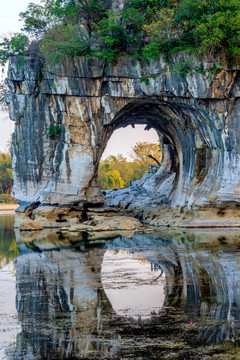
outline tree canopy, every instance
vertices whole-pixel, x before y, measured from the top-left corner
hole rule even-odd
[[[101,188],[105,190],[123,187],[127,187],[133,181],[142,177],[148,170],[148,165],[156,165],[156,162],[148,157],[148,155],[152,155],[155,158],[161,163],[161,149],[159,145],[154,143],[144,142],[139,142],[132,147],[131,157],[133,161],[129,161],[124,157],[120,154],[116,156],[111,155],[106,159],[100,163],[98,177]],[[114,178],[115,175],[118,178]],[[115,182],[113,178],[117,180]]]
[[[10,194],[12,187],[13,183],[12,168],[11,170],[12,163],[10,155],[2,153],[0,155],[0,194]]]
[[[134,161],[139,162],[145,165],[148,164],[150,165],[155,163],[152,159],[149,159],[149,155],[151,155],[155,158],[160,162],[161,162],[161,148],[159,144],[147,142],[148,141],[143,141],[145,142],[138,142],[132,147],[132,151],[131,156],[132,157]]]
[[[39,41],[39,50],[43,58],[50,63],[60,62],[69,56],[98,56],[108,61],[116,59],[121,55],[126,54],[141,60],[155,58],[161,53],[169,54],[181,51],[190,52],[198,56],[214,56],[219,55],[227,62],[239,63],[240,55],[240,0],[126,0],[122,10],[110,8],[110,0],[41,0],[40,4],[29,3],[26,11],[20,12],[20,17],[23,22],[23,33],[13,35],[11,39],[4,38],[0,46],[0,62],[5,62],[9,54],[18,54],[27,50],[29,42],[26,33]]]
[[[104,162],[99,165],[99,178],[100,186],[104,189],[108,190],[110,189],[119,188],[123,187],[123,183],[124,184],[119,172],[111,167],[111,166],[108,162]]]

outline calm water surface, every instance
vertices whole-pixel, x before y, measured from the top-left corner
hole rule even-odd
[[[123,236],[107,241],[102,240],[93,244],[86,240],[67,246],[60,235],[48,234],[34,240],[29,234],[27,241],[18,237],[17,247],[13,227],[13,216],[0,216],[0,359],[8,360],[13,359],[149,359],[240,359],[240,231],[234,230],[194,231],[196,232],[162,230],[158,232]]]

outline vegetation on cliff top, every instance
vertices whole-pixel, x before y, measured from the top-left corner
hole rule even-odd
[[[14,35],[10,38],[5,38],[0,45],[0,62],[5,63],[9,54],[18,54],[30,51],[39,51],[45,60],[52,64],[60,62],[69,56],[98,56],[108,61],[116,59],[121,55],[129,55],[137,59],[146,59],[157,58],[160,53],[171,54],[181,51],[190,52],[198,56],[205,55],[213,57],[219,55],[227,62],[238,63],[240,58],[240,0],[126,0],[122,10],[117,8],[111,9],[111,0],[41,0],[41,5],[30,3],[26,11],[21,13],[20,17],[24,22],[23,29],[24,33]],[[31,45],[29,50],[29,38],[24,34],[28,33],[31,39],[35,39],[35,46]]]

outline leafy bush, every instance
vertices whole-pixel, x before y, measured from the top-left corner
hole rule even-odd
[[[4,66],[7,61],[9,56],[14,55],[18,55],[24,53],[27,49],[29,44],[29,40],[27,36],[22,34],[19,34],[15,33],[12,37],[8,38],[9,37],[4,37],[2,42],[0,44],[0,66]]]
[[[46,133],[47,138],[52,138],[58,136],[61,132],[61,127],[60,129],[59,125],[52,125],[48,127],[47,130],[47,135]]]
[[[74,25],[69,24],[65,25],[61,24],[62,25],[56,25],[50,30],[46,33],[42,40],[40,44],[40,50],[45,59],[47,63],[52,64],[61,63],[65,59],[70,56],[80,56],[88,54],[90,50],[90,47],[88,35],[81,28]]]
[[[96,54],[101,57],[105,60],[110,61],[116,59],[120,52],[125,49],[125,39],[124,28],[121,22],[121,18],[118,15],[114,14],[110,11],[107,11],[108,17],[103,18],[95,28],[96,30],[96,34],[99,38],[103,45],[102,49],[97,50]]]
[[[197,53],[212,55],[217,53],[224,54],[228,57],[236,57],[240,56],[240,52],[239,48],[240,42],[240,2],[237,0],[188,0],[182,0],[176,13],[175,23],[183,29],[184,35],[181,40],[188,47],[187,39],[190,39],[191,45],[195,48]]]

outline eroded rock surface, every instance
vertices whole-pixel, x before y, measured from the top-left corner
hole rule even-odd
[[[170,192],[172,187],[168,185],[174,182],[175,175],[171,174],[159,182],[159,174],[161,169],[155,174],[147,174],[141,179],[134,182],[130,188],[124,189],[104,191],[105,204],[110,207],[121,210],[130,216],[134,216],[140,219],[145,226],[165,226],[191,228],[213,228],[222,227],[227,228],[236,227],[240,227],[240,208],[239,204],[224,204],[220,205],[214,204],[196,207],[195,208],[181,207],[174,208],[170,206],[171,202]]]
[[[153,128],[157,131],[162,150],[163,158],[161,167],[157,174],[146,182],[139,181],[139,188],[122,190],[120,197],[108,198],[108,202],[126,209],[138,204],[140,211],[150,206],[159,207],[163,204],[175,209],[233,205],[240,202],[240,142],[238,134],[240,118],[240,72],[238,68],[225,68],[216,74],[212,74],[214,62],[201,62],[191,57],[180,54],[171,57],[168,61],[163,55],[158,61],[152,61],[146,64],[126,58],[120,58],[118,62],[107,64],[96,58],[88,61],[81,58],[70,59],[65,63],[54,68],[44,67],[39,58],[26,57],[23,67],[19,65],[17,56],[10,59],[7,82],[10,91],[6,96],[11,118],[15,123],[12,145],[13,171],[14,181],[13,194],[21,203],[53,205],[56,209],[58,205],[82,207],[86,204],[102,204],[104,200],[98,185],[97,174],[99,161],[109,139],[114,130],[132,124],[146,124],[146,130]],[[196,70],[199,66],[203,71],[192,70],[184,77],[173,71],[174,64],[192,62]],[[49,209],[49,224],[56,225],[55,210]],[[55,135],[47,137],[48,128],[57,126],[60,130]],[[78,221],[73,210],[70,225],[75,225]],[[64,210],[60,211],[60,221],[64,221]]]
[[[30,206],[25,209],[16,210],[14,226],[16,230],[15,235],[18,243],[34,243],[34,247],[47,249],[69,246],[74,243],[82,241],[93,241],[111,239],[121,235],[132,237],[135,231],[145,231],[147,230],[138,219],[120,213],[106,208],[79,209],[75,208],[59,208],[52,206],[41,206],[34,208]]]

